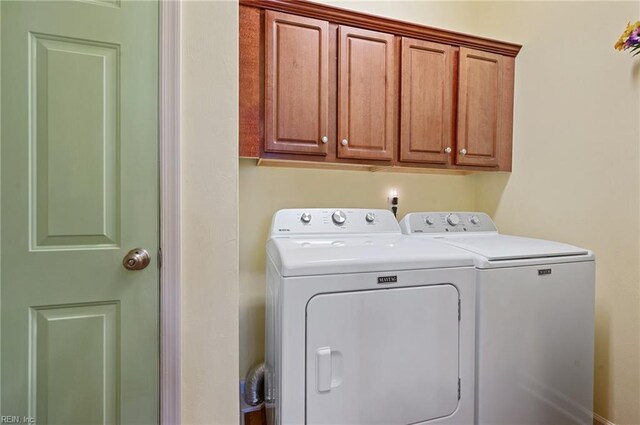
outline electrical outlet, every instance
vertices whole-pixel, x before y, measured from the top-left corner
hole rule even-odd
[[[387,198],[388,204],[388,209],[392,211],[395,217],[397,214],[399,203],[399,199],[398,192],[396,188],[392,188],[389,193]]]

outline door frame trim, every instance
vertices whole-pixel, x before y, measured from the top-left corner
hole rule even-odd
[[[180,305],[181,301],[180,262],[180,183],[180,42],[181,0],[159,0],[159,168],[160,190],[160,236],[161,258],[160,283],[160,425],[179,425],[181,421],[181,324]]]

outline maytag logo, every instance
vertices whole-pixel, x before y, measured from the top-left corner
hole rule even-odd
[[[397,276],[381,276],[377,278],[378,285],[379,284],[397,283]]]
[[[538,269],[538,275],[550,275],[552,273],[552,269]]]

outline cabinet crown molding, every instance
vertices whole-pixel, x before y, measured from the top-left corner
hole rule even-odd
[[[309,1],[297,0],[239,0],[239,5],[250,7],[277,11],[325,20],[339,24],[354,26],[366,29],[391,33],[397,35],[411,37],[455,46],[471,48],[513,57],[518,54],[522,46],[518,44],[490,39],[427,26],[369,14],[345,9]]]

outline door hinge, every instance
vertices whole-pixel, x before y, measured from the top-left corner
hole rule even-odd
[[[461,398],[461,378],[459,378],[458,381],[458,400],[462,399]]]
[[[157,254],[158,262],[158,268],[161,268],[162,266],[162,249],[160,248],[158,248],[158,256]]]
[[[459,298],[458,303],[458,319],[460,322],[461,318],[461,301]]]

